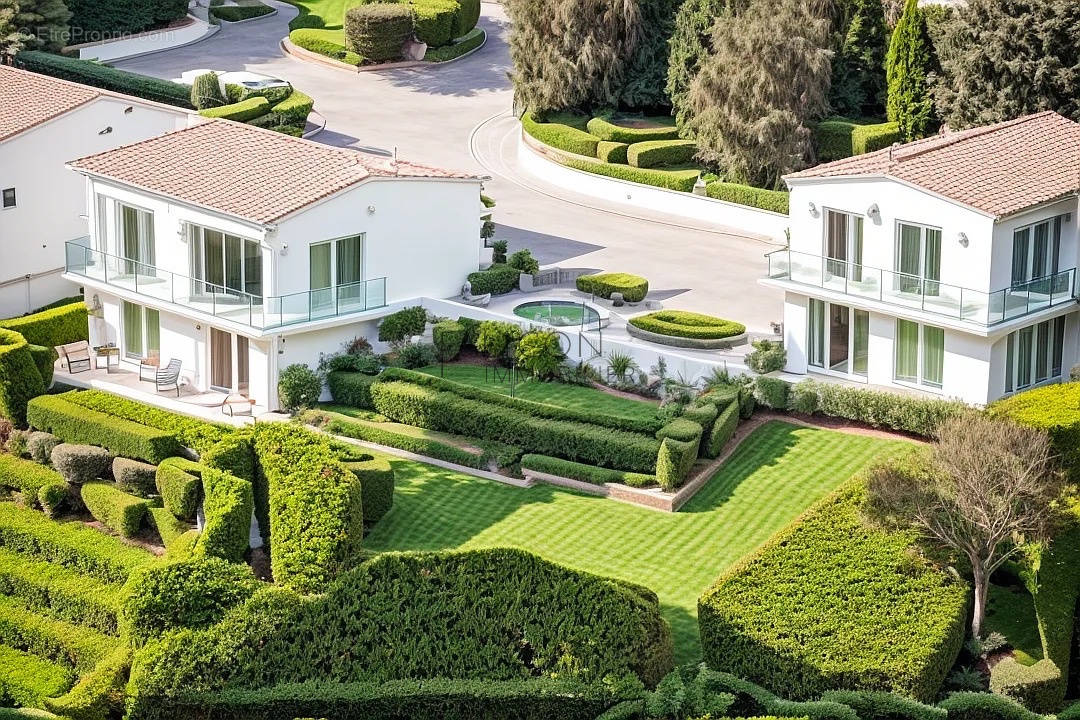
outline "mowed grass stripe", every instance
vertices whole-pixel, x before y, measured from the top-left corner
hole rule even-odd
[[[683,663],[701,657],[696,622],[696,599],[724,569],[756,548],[810,506],[876,458],[907,445],[902,442],[796,426],[776,421],[767,423],[750,435],[703,489],[679,513],[669,514],[543,485],[523,490],[417,463],[393,460],[398,479],[394,507],[364,541],[373,550],[427,550],[507,546],[522,548],[567,566],[643,584],[656,591],[674,631],[677,659]]]

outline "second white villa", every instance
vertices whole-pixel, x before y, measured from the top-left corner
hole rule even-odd
[[[90,345],[116,344],[120,361],[132,370],[179,361],[184,382],[195,390],[245,394],[259,407],[276,409],[278,372],[294,362],[316,367],[321,352],[331,353],[356,336],[375,337],[377,320],[409,299],[452,296],[460,291],[463,278],[478,267],[480,248],[478,236],[479,177],[324,145],[225,120],[205,120],[187,128],[70,162],[68,166],[86,177],[89,239],[66,243],[64,277],[83,286],[91,312]]]
[[[790,247],[769,254],[768,276],[760,282],[784,290],[784,336],[789,374],[812,374],[896,389],[933,393],[980,405],[1017,391],[1064,378],[1080,359],[1080,315],[1077,300],[1077,268],[1080,257],[1078,222],[1080,183],[1080,125],[1050,111],[1000,124],[937,136],[816,167],[786,177],[790,192]]]

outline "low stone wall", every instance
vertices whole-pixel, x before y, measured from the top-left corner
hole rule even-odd
[[[697,339],[657,334],[639,328],[627,322],[626,329],[629,335],[636,338],[668,346],[690,349],[708,350],[717,349],[729,349],[736,346],[746,344],[748,337],[746,332],[739,335],[720,339]]]

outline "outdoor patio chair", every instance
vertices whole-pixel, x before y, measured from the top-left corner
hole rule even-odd
[[[156,390],[160,391],[164,389],[174,388],[179,398],[179,381],[181,366],[181,360],[173,358],[166,366],[157,368],[154,379]]]
[[[150,355],[140,360],[139,369],[139,377],[140,381],[149,380],[153,380],[160,367],[160,358],[155,352]]]
[[[61,366],[66,367],[69,373],[76,373],[84,371],[89,371],[91,368],[91,360],[89,352],[89,345],[87,341],[80,341],[57,346],[56,347],[57,352],[61,360]]]
[[[253,414],[253,403],[249,398],[239,393],[230,393],[223,401],[221,407],[222,413],[231,417],[243,415],[250,416]]]

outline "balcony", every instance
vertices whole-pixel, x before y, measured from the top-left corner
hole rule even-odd
[[[965,288],[919,277],[811,254],[783,249],[766,254],[769,264],[768,277],[841,293],[855,297],[928,313],[988,327],[1058,305],[1075,301],[1075,268],[1032,280],[1010,288],[989,292]]]
[[[386,305],[386,278],[377,278],[324,289],[312,290],[278,296],[261,296],[171,272],[154,266],[94,250],[75,242],[67,242],[65,264],[66,273],[225,320],[261,330],[268,330],[376,309]]]

